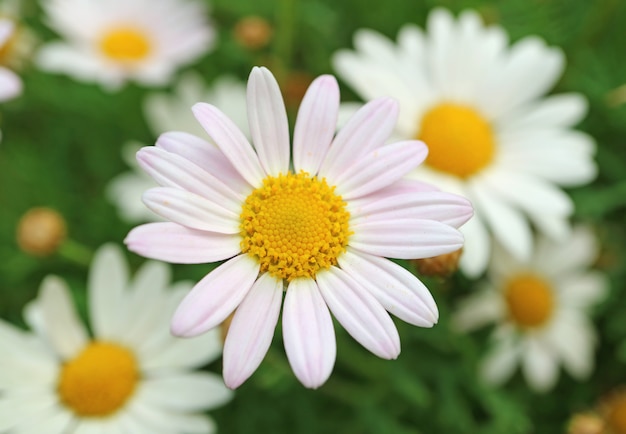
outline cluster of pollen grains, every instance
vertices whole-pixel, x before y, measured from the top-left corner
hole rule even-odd
[[[298,277],[314,277],[319,270],[327,269],[337,263],[337,257],[344,252],[350,235],[349,224],[350,215],[342,198],[334,193],[334,187],[329,187],[325,180],[312,177],[306,172],[266,177],[262,186],[253,191],[247,198],[243,206],[241,218],[242,251],[259,260],[262,272],[268,272],[274,276],[290,281]]]
[[[61,401],[77,415],[85,417],[102,417],[112,414],[124,405],[133,393],[140,378],[139,370],[135,357],[131,351],[114,343],[93,341],[73,359],[65,363],[61,369],[57,389]]]

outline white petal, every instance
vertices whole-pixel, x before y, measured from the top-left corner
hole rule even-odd
[[[171,335],[168,330],[166,337],[158,342],[153,341],[148,344],[141,347],[142,367],[146,370],[173,369],[177,368],[182,369],[189,369],[202,367],[212,362],[220,356],[222,352],[222,348],[221,327],[216,327],[201,335],[191,338],[179,339]]]
[[[436,256],[458,250],[463,246],[463,237],[458,230],[442,223],[430,220],[404,219],[390,220],[369,221],[350,226],[354,233],[349,240],[349,246],[371,255],[402,259],[417,259]]]
[[[237,309],[230,325],[224,346],[223,367],[223,374],[226,385],[231,388],[239,387],[257,369],[268,350],[273,338],[280,311],[283,293],[283,281],[265,273],[259,277],[240,305]]]
[[[365,289],[345,271],[336,267],[332,267],[326,270],[317,273],[316,278],[320,291],[333,315],[352,337],[367,349],[379,357],[387,359],[396,359],[400,352],[400,339],[395,325],[381,304]]]
[[[317,77],[310,85],[300,105],[294,130],[293,151],[294,172],[298,173],[302,170],[310,174],[316,174],[328,150],[337,126],[339,103],[339,87],[334,77],[329,75]]]
[[[203,231],[216,232],[224,234],[235,234],[240,232],[238,214],[221,206],[215,201],[209,200],[190,192],[169,187],[155,187],[145,192],[142,198],[147,207],[157,214],[180,225]]]
[[[549,96],[522,108],[499,122],[500,125],[507,130],[525,130],[531,128],[537,128],[546,127],[550,128],[559,127],[569,127],[574,125],[582,119],[587,111],[587,102],[583,95],[574,93]]]
[[[420,141],[405,141],[379,147],[374,150],[362,155],[340,173],[327,175],[328,185],[335,185],[337,193],[347,200],[363,196],[390,185],[397,181],[413,170],[423,162],[427,154],[427,147]]]
[[[555,350],[559,355],[562,360],[564,366],[572,376],[580,380],[587,379],[592,372],[594,363],[594,356],[593,351],[596,337],[591,324],[589,320],[582,315],[578,315],[566,313],[556,317],[549,330],[546,331],[545,340],[546,344]]]
[[[354,251],[349,248],[338,259],[339,266],[364,288],[370,292],[386,310],[401,319],[411,324],[423,327],[431,327],[438,321],[438,310],[432,295],[419,279],[404,268],[386,259]]]
[[[609,283],[606,275],[598,271],[590,271],[574,273],[563,279],[558,282],[558,289],[561,293],[564,299],[563,303],[573,307],[586,308],[604,300],[608,296]]]
[[[336,343],[332,320],[325,302],[314,280],[306,278],[298,278],[290,282],[285,296],[282,323],[285,350],[290,364],[297,378],[308,388],[317,388],[323,384],[331,374],[336,359]]]
[[[161,434],[181,433],[196,434],[212,434],[216,433],[217,429],[214,422],[208,416],[201,414],[188,414],[177,412],[165,411],[163,408],[152,405],[141,400],[132,400],[128,407],[128,411],[134,420],[139,421],[144,426],[151,429],[146,434],[152,433]]]
[[[13,434],[35,434],[39,433],[52,434],[63,434],[67,433],[74,417],[71,412],[59,407],[50,409],[45,415],[31,415],[27,418],[14,429],[10,431]]]
[[[260,162],[266,174],[274,176],[287,173],[289,169],[290,145],[288,124],[286,110],[278,84],[269,70],[263,67],[254,67],[249,75],[247,93],[248,121],[253,142]]]
[[[212,271],[197,284],[181,303],[175,313],[171,325],[172,333],[177,336],[189,337],[201,334],[223,322],[240,303],[252,286],[258,275],[260,264],[254,259],[244,254],[231,259]]]
[[[14,98],[21,94],[23,86],[20,78],[14,73],[6,68],[0,67],[0,103]]]
[[[472,218],[459,229],[464,236],[465,242],[460,260],[460,269],[469,277],[477,277],[483,273],[487,267],[491,252],[491,239],[485,228],[483,223],[479,215],[474,214]]]
[[[222,379],[214,374],[205,372],[188,372],[146,379],[141,384],[137,398],[157,407],[163,408],[167,411],[186,413],[197,412],[219,407],[232,399],[233,393],[224,386]]]
[[[206,131],[233,166],[238,170],[242,177],[255,188],[259,187],[266,175],[254,150],[244,135],[236,125],[218,109],[209,104],[203,103],[197,103],[192,109],[196,117]]]
[[[520,351],[513,339],[511,333],[500,333],[501,337],[497,339],[492,349],[487,355],[481,364],[480,370],[480,374],[483,379],[489,383],[496,385],[502,384],[512,376],[517,366],[520,355]]]
[[[463,332],[468,332],[482,327],[490,323],[498,321],[504,317],[506,308],[502,302],[502,298],[499,294],[492,290],[481,290],[469,296],[460,302],[452,317],[452,327],[457,330]]]
[[[4,394],[0,400],[0,431],[13,433],[12,429],[27,420],[44,416],[54,410],[57,405],[58,398],[52,390],[47,391],[30,388],[22,390],[18,393]]]
[[[85,346],[89,339],[87,332],[75,309],[71,295],[66,283],[61,279],[55,276],[47,276],[42,283],[38,300],[46,330],[46,336],[50,341],[56,352],[65,360],[70,359],[78,354]]]
[[[533,262],[537,264],[549,264],[549,266],[542,268],[546,272],[555,277],[563,275],[567,275],[588,267],[597,259],[599,252],[599,248],[595,233],[589,227],[578,225],[573,230],[568,239],[561,241],[555,241],[544,238],[538,240],[537,247]]]
[[[234,256],[241,251],[240,243],[241,237],[237,234],[222,234],[214,232],[201,231],[190,229],[175,223],[163,222],[165,223],[151,223],[135,227],[127,236],[124,241],[130,250],[145,257],[173,263],[184,263],[188,264],[199,263],[209,263],[224,260]]]
[[[381,98],[369,102],[359,110],[355,114],[337,134],[330,147],[319,169],[319,178],[334,179],[339,175],[359,157],[382,145],[389,137],[396,123],[398,111],[398,104],[390,98]]]
[[[526,340],[526,347],[523,354],[522,365],[522,369],[525,377],[531,387],[538,392],[545,392],[553,388],[558,378],[558,364],[552,348],[547,348],[546,344],[536,339],[530,338]]]
[[[115,340],[123,331],[119,325],[118,316],[120,307],[124,305],[125,299],[125,293],[129,280],[128,265],[119,247],[112,244],[106,244],[96,252],[91,265],[88,279],[89,315],[95,338]]]

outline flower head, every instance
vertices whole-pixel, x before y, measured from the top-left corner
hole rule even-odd
[[[429,14],[426,32],[413,25],[407,25],[399,31],[397,46],[379,33],[367,30],[358,31],[355,36],[355,51],[342,50],[334,56],[334,65],[340,76],[366,100],[386,95],[396,97],[401,105],[395,136],[400,139],[419,138],[430,148],[428,158],[413,175],[442,188],[468,197],[476,208],[476,215],[462,230],[466,239],[460,265],[466,274],[476,277],[485,270],[490,257],[491,241],[489,233],[512,254],[522,261],[531,256],[533,239],[530,222],[543,233],[556,239],[564,239],[570,229],[568,219],[573,210],[572,200],[557,186],[573,186],[587,183],[595,177],[596,168],[592,158],[595,146],[590,136],[571,129],[586,113],[586,102],[580,94],[567,94],[541,98],[555,83],[564,69],[564,57],[560,49],[549,47],[538,37],[527,37],[507,48],[507,35],[500,26],[483,26],[477,12],[465,11],[457,20],[445,9],[436,9]]]
[[[330,312],[356,340],[379,357],[396,358],[400,351],[398,332],[385,309],[409,323],[430,327],[437,321],[437,309],[431,294],[416,277],[384,257],[407,258],[432,256],[460,249],[463,239],[457,229],[473,212],[466,199],[437,191],[423,183],[401,179],[426,158],[426,146],[416,141],[384,144],[397,116],[397,103],[386,98],[373,101],[358,112],[335,137],[339,98],[338,86],[333,76],[321,76],[311,84],[300,107],[295,127],[292,154],[286,112],[277,82],[267,68],[253,68],[247,85],[248,118],[253,147],[229,118],[211,104],[199,103],[192,110],[217,147],[189,134],[177,133],[161,136],[155,147],[144,148],[136,155],[140,165],[162,186],[146,191],[143,202],[156,213],[172,222],[142,225],[131,231],[125,242],[132,251],[156,259],[180,263],[226,261],[196,284],[175,313],[170,329],[178,336],[196,336],[218,325],[236,309],[224,346],[224,375],[227,386],[237,387],[255,371],[270,346],[283,298],[283,336],[288,359],[298,379],[309,388],[324,384],[334,365],[336,346]]]
[[[49,71],[65,73],[81,81],[98,82],[108,89],[117,89],[130,79],[145,85],[166,84],[177,68],[195,60],[211,48],[214,40],[214,31],[207,21],[205,7],[198,0],[111,0],[104,2],[92,2],[88,0],[47,0],[43,4],[50,26],[65,39],[59,42],[51,42],[43,46],[37,58],[41,68]]]
[[[482,373],[487,381],[498,384],[507,380],[513,373],[519,360],[530,387],[538,391],[544,391],[553,387],[558,377],[558,366],[562,363],[567,371],[576,378],[583,379],[591,374],[593,367],[593,350],[595,342],[595,333],[588,316],[588,309],[594,304],[602,300],[606,294],[606,279],[601,273],[585,269],[595,260],[598,252],[594,235],[587,227],[575,227],[569,240],[561,244],[542,237],[537,243],[537,249],[531,260],[522,263],[501,250],[494,254],[489,271],[490,285],[486,290],[477,293],[464,300],[453,319],[459,330],[471,330],[491,322],[498,324],[491,337],[493,345],[483,364]]]
[[[0,421],[0,430],[54,433],[95,432],[156,432],[181,433],[185,432],[210,433],[214,430],[213,421],[200,412],[228,401],[232,394],[213,373],[191,371],[209,362],[220,354],[219,330],[191,340],[178,340],[170,336],[167,327],[163,327],[160,318],[172,312],[189,286],[183,283],[169,287],[169,268],[162,263],[147,262],[131,281],[120,249],[114,246],[104,246],[96,253],[89,277],[89,311],[93,336],[89,334],[73,307],[68,287],[62,279],[51,275],[43,281],[38,298],[25,309],[25,318],[34,333],[24,332],[0,320],[0,356],[3,362],[3,374],[0,379],[2,417]]]

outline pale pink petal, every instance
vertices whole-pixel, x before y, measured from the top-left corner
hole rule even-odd
[[[286,111],[281,92],[275,78],[269,70],[264,67],[254,67],[249,76],[247,88],[247,103],[250,132],[260,162],[266,174],[274,176],[287,173],[289,169],[290,147],[289,129]]]
[[[347,273],[341,269],[334,266],[328,269],[317,273],[316,278],[320,291],[332,314],[354,339],[374,354],[384,359],[396,359],[400,352],[400,339],[396,328],[391,318],[381,304],[364,288]]]
[[[193,230],[175,223],[165,222],[158,222],[141,225],[131,230],[124,241],[128,249],[142,256],[167,262],[189,264],[217,262],[234,256],[241,252],[240,242],[242,238],[237,234],[223,234],[212,232]]]
[[[426,145],[418,141],[405,141],[379,147],[361,156],[352,164],[346,167],[339,173],[327,176],[328,184],[336,186],[337,193],[347,200],[357,198],[371,193],[394,183],[413,170],[424,161],[428,152]]]
[[[114,244],[106,244],[96,252],[91,264],[88,279],[89,316],[95,337],[101,339],[116,339],[120,333],[120,324],[118,320],[119,310],[125,301],[125,294],[129,281],[129,272],[127,263],[120,248]]]
[[[0,103],[14,98],[21,94],[23,86],[20,78],[14,73],[8,69],[0,67]]]
[[[238,387],[251,376],[260,364],[268,350],[273,338],[280,311],[283,293],[283,281],[266,273],[259,277],[236,311],[228,330],[224,346],[223,365],[223,374],[226,385],[231,388]]]
[[[381,219],[390,219],[399,218],[435,220],[457,228],[466,223],[473,214],[473,209],[468,200],[463,197],[443,192],[408,192],[403,194],[391,195],[382,199],[377,197],[373,200],[368,200],[369,196],[361,198],[356,205],[351,201],[347,203],[354,224],[363,221],[371,221]]]
[[[162,217],[175,223],[194,229],[229,234],[235,234],[240,232],[238,214],[221,206],[218,202],[214,202],[190,192],[169,187],[158,187],[147,190],[141,198],[148,208]]]
[[[85,346],[89,339],[87,331],[77,313],[67,285],[63,280],[55,276],[47,276],[42,283],[38,300],[45,329],[46,337],[56,352],[62,359],[67,360],[77,355]]]
[[[421,281],[406,269],[386,259],[355,251],[349,248],[338,259],[339,266],[364,288],[370,292],[386,310],[406,322],[422,327],[431,327],[438,321],[438,310],[432,295]]]
[[[293,149],[293,159],[295,172],[305,171],[310,174],[316,174],[329,147],[335,132],[337,124],[340,97],[338,84],[335,78],[329,75],[324,75],[315,79],[309,87],[300,105],[294,130]]]
[[[172,131],[161,134],[157,140],[156,146],[165,150],[179,155],[185,158],[229,185],[236,192],[244,192],[243,197],[247,196],[247,190],[250,186],[237,170],[221,151],[215,145],[193,135],[183,132],[176,132]]]
[[[262,181],[266,176],[258,157],[253,148],[239,128],[225,115],[218,109],[210,104],[202,103],[197,103],[192,107],[193,112],[197,119],[222,152],[231,163],[239,172],[243,178],[247,180],[250,185],[256,188],[262,184]]]
[[[389,137],[395,126],[398,114],[398,103],[391,98],[381,98],[372,101],[363,106],[346,124],[337,134],[320,166],[319,173],[320,178],[327,177],[336,177],[341,173],[360,156],[383,144]]]
[[[141,167],[161,186],[176,188],[196,194],[218,204],[223,207],[235,213],[241,212],[242,195],[226,184],[227,180],[223,181],[180,156],[157,147],[143,147],[137,154],[137,160]]]
[[[403,178],[390,185],[381,189],[375,191],[365,196],[348,201],[348,205],[350,209],[358,210],[360,207],[383,200],[385,200],[389,197],[393,196],[411,194],[418,194],[424,192],[434,192],[441,191],[436,187],[427,183],[412,179]]]
[[[402,259],[417,259],[436,256],[458,250],[463,246],[463,237],[458,230],[440,222],[429,220],[390,219],[359,223],[351,226],[354,233],[349,240],[349,246],[366,253],[379,256]]]
[[[282,322],[285,350],[290,364],[297,378],[308,388],[316,388],[322,385],[331,374],[336,359],[336,343],[332,320],[327,306],[314,280],[307,278],[298,278],[290,282],[285,296]]]
[[[215,327],[225,320],[241,302],[252,286],[258,275],[260,266],[259,262],[249,256],[244,254],[231,259],[218,267],[197,283],[191,291],[180,304],[174,314],[171,324],[172,334],[183,337],[192,337],[203,333]]]

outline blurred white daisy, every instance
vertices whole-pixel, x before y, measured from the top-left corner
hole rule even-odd
[[[171,284],[169,267],[163,263],[147,262],[130,281],[126,263],[119,247],[110,245],[98,249],[91,267],[88,285],[88,311],[93,335],[91,336],[75,311],[67,284],[59,277],[49,276],[43,281],[38,298],[25,309],[25,319],[34,332],[26,332],[0,320],[0,433],[87,434],[105,433],[162,434],[212,433],[216,431],[215,423],[202,412],[230,401],[232,394],[216,374],[193,370],[219,357],[221,346],[217,329],[190,341],[173,338],[163,320],[171,314],[191,285],[185,283]]]
[[[429,14],[426,33],[414,25],[407,25],[399,32],[397,45],[374,31],[362,30],[355,34],[355,51],[342,50],[334,56],[333,62],[338,74],[366,100],[386,95],[394,97],[400,102],[400,114],[395,134],[398,139],[418,138],[429,146],[428,160],[412,175],[446,190],[469,197],[475,207],[476,215],[462,230],[466,240],[460,266],[468,276],[477,276],[484,271],[488,262],[492,243],[489,232],[512,254],[521,259],[528,259],[532,251],[532,233],[529,221],[542,232],[556,239],[564,239],[570,229],[568,219],[573,211],[572,200],[557,186],[574,186],[590,182],[597,172],[593,157],[595,146],[590,136],[571,129],[586,113],[586,101],[579,93],[542,97],[556,82],[564,69],[564,57],[560,49],[549,47],[538,37],[526,37],[507,48],[507,36],[501,27],[483,25],[477,12],[465,11],[457,20],[445,9],[436,9]]]
[[[196,135],[205,135],[204,131],[194,117],[191,108],[197,101],[205,101],[224,108],[223,110],[248,137],[249,137],[246,113],[246,89],[244,84],[232,77],[219,77],[209,89],[200,75],[190,71],[183,75],[177,83],[172,94],[156,93],[148,96],[145,101],[144,111],[147,122],[154,135],[158,136],[167,131],[181,131],[190,132]],[[154,180],[139,168],[135,156],[138,150],[145,145],[135,142],[129,142],[122,148],[122,158],[132,169],[113,178],[106,188],[106,196],[117,207],[120,217],[126,221],[132,223],[162,220],[142,203],[141,198],[144,191],[155,186]],[[171,135],[166,133],[165,139]]]
[[[0,66],[0,103],[14,98],[21,94],[22,90],[22,81],[14,72],[4,66]],[[13,21],[4,18],[0,18],[0,65],[5,65],[3,54],[9,52],[15,30],[15,25]]]
[[[109,90],[117,89],[130,79],[145,85],[159,85],[167,83],[177,68],[194,61],[213,47],[215,32],[208,19],[205,3],[197,0],[109,0],[105,1],[79,0],[43,0],[42,4],[49,26],[63,37],[62,41],[49,42],[40,49],[37,60],[40,67],[47,71],[65,73],[78,80],[99,83]]]
[[[170,222],[145,224],[132,230],[125,240],[130,250],[145,256],[175,263],[202,263],[226,260],[197,284],[177,309],[170,327],[176,336],[196,336],[218,325],[236,309],[224,346],[224,378],[228,387],[237,387],[255,371],[269,349],[285,292],[283,314],[283,338],[288,359],[298,379],[307,387],[318,387],[326,381],[335,363],[336,345],[330,312],[359,343],[375,354],[386,359],[396,358],[400,351],[399,335],[387,311],[414,325],[430,327],[438,320],[437,306],[427,289],[414,275],[384,257],[405,258],[434,256],[459,249],[464,241],[457,228],[472,216],[471,205],[462,197],[437,191],[423,183],[401,179],[426,158],[426,146],[414,140],[384,145],[397,118],[397,104],[389,98],[376,99],[357,113],[335,137],[340,90],[333,76],[321,76],[311,84],[301,104],[295,126],[292,154],[286,109],[276,80],[266,68],[253,68],[247,86],[247,112],[253,147],[236,125],[216,107],[203,103],[195,104],[193,112],[216,146],[190,134],[176,133],[161,136],[154,147],[143,148],[137,155],[140,166],[162,186],[148,190],[143,197],[145,205]]]
[[[560,363],[576,379],[585,379],[592,373],[594,358],[595,332],[589,316],[589,308],[605,298],[607,291],[607,283],[604,274],[587,269],[597,257],[598,249],[594,235],[588,227],[574,227],[569,240],[559,243],[544,237],[538,240],[535,253],[528,262],[519,262],[505,252],[497,249],[489,269],[490,282],[487,288],[464,300],[453,318],[453,323],[458,330],[469,331],[491,323],[497,324],[491,337],[492,349],[485,359],[481,371],[483,378],[492,383],[499,384],[511,377],[519,363],[529,386],[538,391],[545,391],[553,387],[558,378],[558,370]]]

